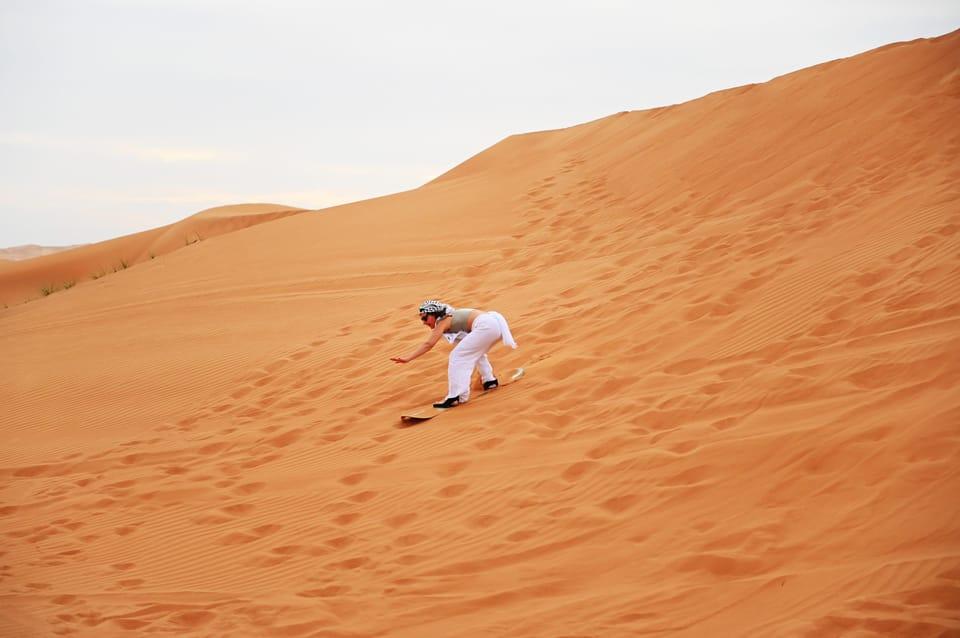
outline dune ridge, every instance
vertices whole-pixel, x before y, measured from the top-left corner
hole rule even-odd
[[[97,279],[207,239],[302,212],[304,209],[274,204],[238,204],[207,209],[173,224],[101,242],[49,251],[31,251],[29,258],[0,267],[0,303],[8,306],[32,300]]]
[[[937,38],[898,44],[667,108],[619,114],[567,129],[512,136],[415,191],[281,219],[178,251],[103,281],[0,312],[0,347],[14,372],[0,377],[5,446],[0,451],[0,632],[16,635],[480,636],[951,635],[960,632],[960,464],[960,230],[959,31]],[[441,398],[446,354],[437,350],[404,367],[388,361],[423,339],[415,304],[427,297],[502,311],[521,346],[490,353],[497,370],[525,366],[524,380],[421,426],[397,428],[400,410]]]
[[[54,254],[54,253],[79,247],[81,245],[61,246],[42,246],[31,244],[27,245],[15,246],[7,248],[0,248],[0,262],[15,261],[20,261],[48,254]]]

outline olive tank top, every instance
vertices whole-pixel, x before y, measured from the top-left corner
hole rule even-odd
[[[470,308],[456,309],[451,315],[453,319],[450,328],[445,332],[454,333],[463,331],[465,332],[469,331],[467,325],[469,316],[474,310]]]

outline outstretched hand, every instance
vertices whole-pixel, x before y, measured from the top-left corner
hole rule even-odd
[[[394,363],[404,364],[409,362],[409,358],[399,357],[391,357],[391,361],[396,362]]]

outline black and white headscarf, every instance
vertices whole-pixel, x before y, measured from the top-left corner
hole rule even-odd
[[[439,318],[443,318],[452,315],[454,308],[448,304],[438,300],[425,300],[420,306],[418,311],[422,314],[431,314]]]

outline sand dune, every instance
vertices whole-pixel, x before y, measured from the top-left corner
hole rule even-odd
[[[241,204],[208,209],[170,225],[94,244],[68,249],[31,255],[27,261],[0,268],[0,303],[9,306],[33,300],[83,283],[97,280],[135,265],[214,237],[291,215],[301,213],[303,209],[273,204]]]
[[[33,258],[79,247],[79,245],[69,246],[42,246],[32,244],[5,248],[0,248],[0,263],[10,261],[20,261]]]
[[[5,446],[0,451],[0,632],[8,635],[451,636],[713,636],[954,635],[960,632],[960,392],[960,31],[937,39],[898,44],[672,107],[620,114],[572,128],[510,137],[419,189],[308,215],[294,215],[199,243],[91,284],[0,311],[0,350],[10,364],[0,381]],[[443,396],[446,358],[441,348],[404,367],[389,362],[424,338],[415,304],[434,295],[459,305],[498,309],[509,317],[521,349],[491,352],[497,370],[525,366],[525,379],[422,425],[400,429],[399,412]]]

